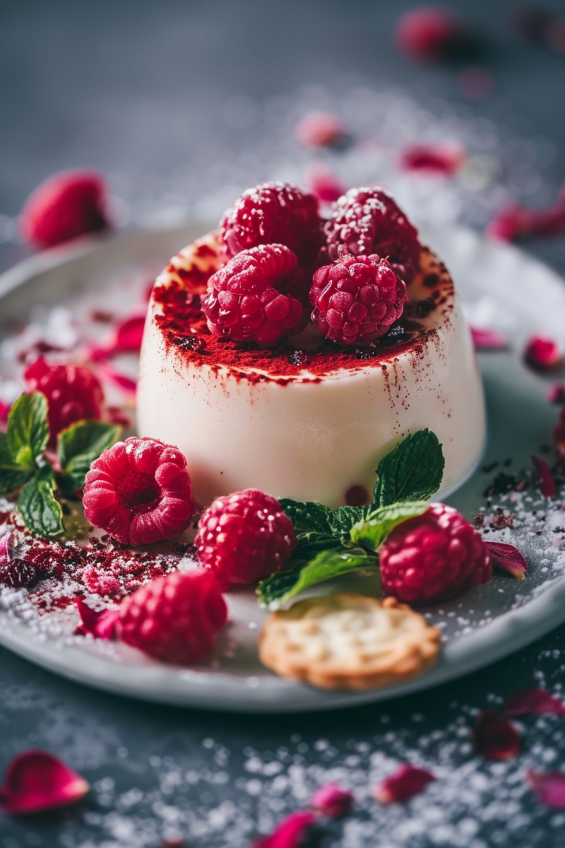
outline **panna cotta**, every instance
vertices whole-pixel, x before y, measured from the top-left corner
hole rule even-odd
[[[211,334],[200,305],[209,279],[225,262],[220,234],[212,232],[179,252],[157,279],[150,300],[142,348],[138,397],[138,433],[178,446],[186,457],[196,499],[205,506],[217,496],[254,487],[274,496],[326,503],[330,507],[370,500],[378,461],[408,434],[424,428],[432,429],[444,447],[445,467],[440,496],[458,486],[479,463],[485,439],[485,411],[481,380],[470,335],[452,279],[442,262],[425,246],[421,251],[419,269],[408,287],[409,298],[399,321],[370,347],[338,347],[312,326],[268,349]]]

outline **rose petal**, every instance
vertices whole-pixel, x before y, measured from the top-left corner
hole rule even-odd
[[[485,710],[478,715],[472,734],[472,739],[475,753],[488,759],[498,761],[506,760],[514,757],[519,753],[520,745],[519,737],[515,728],[506,718],[491,710]]]
[[[81,621],[80,625],[75,630],[75,635],[85,635],[90,634],[97,638],[105,640],[112,640],[115,636],[115,632],[118,616],[118,609],[107,609],[100,611],[96,611],[90,608],[83,599],[77,599],[76,604]]]
[[[299,142],[305,146],[310,147],[332,147],[338,145],[348,137],[344,126],[340,119],[334,115],[323,113],[310,113],[300,120],[296,127],[296,136]]]
[[[405,801],[418,794],[431,782],[436,780],[435,776],[431,771],[408,764],[402,764],[395,773],[386,778],[375,788],[374,798],[382,804],[396,803]]]
[[[565,421],[561,420],[552,430],[552,434],[555,450],[557,455],[561,461],[565,456]]]
[[[506,699],[505,708],[507,715],[533,714],[537,715],[550,714],[561,716],[565,715],[565,704],[558,698],[541,688],[534,688],[527,690],[517,691],[509,694]]]
[[[6,814],[15,815],[43,812],[77,802],[89,791],[89,785],[82,777],[53,755],[42,750],[28,750],[14,757],[8,765],[3,785],[0,789],[0,807]]]
[[[544,459],[532,455],[531,460],[538,474],[540,486],[540,491],[545,498],[555,498],[556,492],[555,482],[548,464]]]
[[[559,809],[565,809],[565,773],[554,771],[543,773],[539,773],[529,769],[527,776],[538,799],[541,803],[547,806]]]
[[[118,371],[107,363],[106,363],[98,368],[104,378],[113,383],[127,395],[135,395],[137,388],[137,380],[126,375]]]
[[[565,405],[565,384],[560,383],[556,383],[551,387],[546,396],[548,402],[557,405]]]
[[[0,425],[4,425],[7,424],[9,414],[11,407],[9,404],[5,404],[4,402],[0,400]]]
[[[445,176],[449,177],[454,175],[460,168],[466,157],[466,152],[462,145],[455,142],[424,142],[407,145],[400,153],[400,166],[403,170],[431,175]]]
[[[475,349],[492,350],[505,350],[508,346],[508,341],[505,335],[499,331],[494,329],[484,329],[471,326],[471,332]]]
[[[311,825],[315,822],[315,815],[309,811],[300,811],[291,814],[280,823],[271,834],[255,842],[252,848],[299,848],[306,832]]]
[[[513,205],[504,208],[497,213],[487,227],[487,234],[496,240],[503,241],[518,241],[535,237],[552,237],[565,232],[565,204],[562,199],[558,199],[554,205],[545,210],[539,210]]]
[[[514,545],[496,542],[484,541],[485,545],[490,552],[492,561],[494,566],[507,572],[519,579],[524,579],[527,571],[527,562],[519,550]]]
[[[312,807],[327,816],[332,817],[338,817],[344,815],[351,809],[353,802],[353,794],[348,790],[344,790],[336,782],[331,782],[324,785],[318,789],[312,794],[310,802]]]
[[[539,335],[534,335],[528,339],[524,351],[524,357],[527,363],[536,369],[543,370],[553,368],[559,364],[562,360],[562,351],[557,341],[551,338]]]
[[[102,361],[106,359],[122,353],[133,352],[140,350],[142,342],[145,323],[145,313],[141,314],[137,313],[124,319],[117,324],[110,339],[98,345],[92,346],[89,351],[90,358],[94,361]]]
[[[317,163],[310,166],[306,174],[306,183],[310,190],[318,199],[322,203],[332,203],[346,193],[347,189],[335,176],[330,170],[323,165]]]

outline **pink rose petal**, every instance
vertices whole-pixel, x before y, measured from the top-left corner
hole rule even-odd
[[[334,115],[323,113],[310,113],[300,120],[296,127],[296,136],[299,142],[305,146],[314,148],[325,147],[332,147],[341,143],[347,136],[345,128],[340,119]]]
[[[519,736],[513,725],[506,718],[491,710],[485,710],[478,715],[472,734],[472,739],[475,753],[489,760],[502,761],[515,757],[519,753],[520,745]]]
[[[555,498],[556,492],[555,482],[548,463],[544,459],[532,455],[531,460],[538,474],[541,494],[546,498]]]
[[[527,562],[519,550],[514,545],[496,542],[484,541],[485,545],[490,552],[492,561],[494,566],[507,572],[519,579],[524,579],[527,572]]]
[[[543,370],[552,368],[558,365],[562,361],[563,355],[560,346],[554,339],[540,335],[536,335],[529,338],[525,346],[524,353],[524,357],[527,363],[537,369]]]
[[[257,841],[253,844],[253,848],[299,848],[303,844],[303,840],[308,829],[316,820],[314,813],[307,811],[300,811],[291,814],[280,823],[271,834]]]
[[[107,609],[100,611],[96,611],[90,608],[83,599],[77,599],[76,604],[81,621],[80,625],[75,630],[75,635],[86,635],[90,634],[97,638],[105,640],[111,640],[115,637],[115,633],[118,616],[118,609]]]
[[[513,205],[501,209],[495,216],[487,227],[487,234],[496,240],[508,242],[513,241],[521,241],[529,238],[542,237],[551,237],[562,234],[565,230],[565,203],[562,197],[559,197],[554,205],[545,210],[539,210]]]
[[[428,175],[451,177],[459,170],[466,157],[466,152],[462,145],[455,142],[424,142],[407,145],[400,153],[400,166],[403,170],[422,173]]]
[[[560,383],[556,383],[551,387],[546,396],[548,402],[560,406],[565,405],[565,384]]]
[[[403,802],[418,794],[431,782],[436,780],[435,776],[431,771],[408,764],[402,764],[395,773],[386,778],[374,789],[374,798],[382,804]]]
[[[541,773],[530,770],[527,773],[527,777],[539,801],[546,806],[559,809],[565,809],[565,773],[554,771]]]
[[[353,794],[348,790],[344,790],[336,782],[331,782],[324,785],[318,789],[312,794],[310,803],[313,808],[325,815],[331,817],[338,817],[346,814],[351,808],[353,804]]]
[[[346,193],[347,189],[334,175],[329,169],[318,163],[314,163],[308,170],[306,176],[306,183],[311,192],[316,196],[321,203],[332,203]]]
[[[89,356],[94,361],[101,361],[119,354],[138,351],[141,347],[145,323],[145,313],[141,314],[137,313],[121,321],[117,324],[110,339],[102,344],[94,346],[89,350]]]
[[[53,755],[42,750],[28,750],[14,757],[8,765],[3,785],[0,789],[0,808],[9,815],[17,815],[43,812],[78,802],[89,790],[89,785],[82,777]]]
[[[9,414],[11,407],[9,404],[5,404],[4,402],[0,400],[0,424],[3,428],[7,423]]]
[[[506,699],[505,706],[506,715],[535,714],[533,715],[551,714],[561,716],[565,716],[565,704],[558,698],[541,688],[534,688],[527,690],[517,691],[509,694]]]
[[[494,329],[483,329],[471,326],[471,332],[475,348],[485,350],[503,350],[508,348],[508,341],[505,335],[499,331]]]
[[[99,366],[98,369],[103,378],[111,382],[124,392],[127,396],[135,396],[137,388],[137,380],[128,376],[117,370],[108,363]]]

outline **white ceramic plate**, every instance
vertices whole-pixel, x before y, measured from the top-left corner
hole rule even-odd
[[[361,693],[325,692],[276,677],[259,664],[256,649],[257,632],[266,615],[258,606],[252,592],[234,593],[228,597],[231,622],[211,663],[185,670],[160,664],[123,645],[67,636],[72,630],[54,619],[50,629],[38,628],[33,613],[26,619],[25,608],[0,610],[0,644],[61,675],[105,690],[154,701],[233,711],[266,712],[316,710],[377,701],[424,689],[468,673],[511,653],[565,621],[565,565],[558,549],[548,557],[548,538],[525,528],[506,533],[526,554],[531,568],[526,582],[497,574],[491,583],[428,613],[444,629],[444,646],[438,663],[428,674],[408,683]],[[504,329],[512,340],[511,352],[480,354],[489,410],[489,438],[485,461],[512,458],[514,468],[525,467],[542,442],[547,443],[556,415],[545,399],[548,382],[527,370],[518,354],[528,333],[539,330],[564,340],[565,288],[560,278],[548,268],[512,247],[495,245],[464,229],[424,232],[425,239],[448,264],[473,321]],[[116,287],[115,282],[163,265],[178,249],[206,230],[194,224],[172,229],[137,232],[54,250],[23,262],[0,277],[0,333],[5,337],[14,321],[26,321],[32,306],[66,303],[116,306],[128,293]],[[478,470],[448,501],[471,517],[484,504],[482,492],[489,478]],[[323,585],[316,591],[359,590],[371,593],[375,578],[355,574]]]

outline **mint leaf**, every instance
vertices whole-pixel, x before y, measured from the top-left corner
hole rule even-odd
[[[363,519],[366,514],[366,510],[364,507],[342,506],[330,512],[329,521],[332,531],[335,535],[343,541],[349,541],[351,528],[358,522]]]
[[[341,546],[340,538],[326,533],[319,533],[314,531],[310,533],[304,533],[297,536],[298,543],[292,554],[293,560],[306,560],[310,559],[316,554],[321,551]]]
[[[434,433],[424,429],[406,437],[395,449],[380,461],[377,471],[378,479],[374,489],[375,507],[381,507],[404,501],[427,501],[440,487],[445,463],[441,445]]]
[[[330,509],[326,506],[322,504],[314,502],[300,502],[287,498],[280,498],[279,502],[284,512],[293,522],[297,536],[303,533],[315,532],[331,534],[331,529],[329,521]]]
[[[334,577],[362,568],[375,566],[377,561],[375,557],[367,554],[363,549],[341,546],[337,549],[322,551],[308,563],[285,572],[278,573],[258,584],[257,592],[261,604],[271,610],[277,609],[280,605],[294,597],[300,592],[309,587]]]
[[[15,463],[8,448],[6,433],[0,433],[0,495],[4,495],[16,490],[27,481],[33,472],[29,470],[25,470]]]
[[[84,478],[91,465],[103,452],[117,441],[121,432],[121,427],[100,421],[89,420],[76,423],[59,434],[58,445],[58,456],[60,465],[67,478],[64,482],[65,488],[73,490],[81,489],[84,485]]]
[[[427,501],[409,501],[382,507],[374,511],[365,519],[358,522],[351,530],[351,540],[355,543],[376,551],[393,529],[407,519],[423,514],[428,509],[429,505]]]
[[[63,533],[62,510],[54,494],[55,483],[53,469],[49,466],[44,466],[35,477],[24,485],[18,501],[18,509],[27,527],[33,535],[43,538],[53,538]]]
[[[47,399],[42,393],[37,392],[30,394],[22,394],[13,405],[9,414],[7,432],[7,445],[10,454],[15,463],[25,469],[31,469],[36,459],[46,448],[49,437],[49,429],[47,416],[48,410]]]

